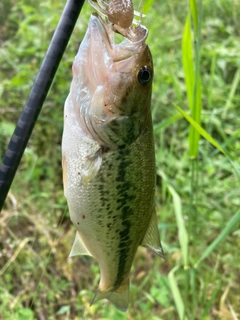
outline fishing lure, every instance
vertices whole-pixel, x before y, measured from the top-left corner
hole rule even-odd
[[[123,28],[127,28],[131,26],[133,21],[134,16],[134,10],[133,5],[131,0],[112,0],[108,1],[100,0],[89,0],[89,2],[95,9],[106,17],[107,17],[110,22],[114,24],[118,25]],[[136,11],[135,13],[138,14]]]

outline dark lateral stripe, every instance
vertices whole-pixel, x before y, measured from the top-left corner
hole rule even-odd
[[[118,174],[116,179],[117,185],[117,201],[118,205],[117,210],[121,211],[121,218],[122,224],[121,230],[119,233],[119,238],[120,238],[118,247],[119,255],[118,267],[116,280],[114,284],[114,288],[117,289],[121,284],[124,279],[125,274],[126,264],[129,258],[129,252],[132,241],[130,238],[131,225],[131,221],[129,219],[134,213],[132,208],[128,205],[135,197],[133,193],[133,188],[131,188],[132,184],[128,181],[126,181],[126,168],[133,163],[127,156],[129,155],[129,149],[127,148],[125,149],[119,149],[119,156],[117,160],[119,161],[118,170]]]
[[[125,273],[125,269],[126,263],[129,257],[129,247],[131,243],[130,237],[129,237],[131,225],[131,223],[129,220],[125,220],[122,224],[123,227],[124,225],[124,229],[119,233],[120,237],[119,250],[119,255],[118,270],[116,280],[114,284],[114,288],[117,289],[121,284],[124,278]]]

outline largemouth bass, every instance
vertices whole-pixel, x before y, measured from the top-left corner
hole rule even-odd
[[[86,254],[95,258],[99,262],[101,277],[99,287],[92,303],[105,298],[114,304],[120,310],[126,310],[129,302],[129,274],[138,246],[141,245],[149,248],[157,254],[163,256],[157,224],[157,219],[154,208],[155,178],[155,162],[153,133],[151,113],[151,93],[153,74],[153,65],[150,51],[145,42],[147,35],[147,29],[142,26],[132,27],[126,32],[127,36],[119,45],[114,43],[114,28],[111,23],[106,24],[96,12],[91,15],[88,29],[73,63],[73,78],[69,94],[65,102],[64,115],[64,128],[62,144],[63,164],[64,191],[68,204],[71,219],[77,230],[76,237],[71,251],[70,256]]]

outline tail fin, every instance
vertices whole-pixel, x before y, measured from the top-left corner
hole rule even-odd
[[[96,302],[102,299],[107,299],[118,309],[123,312],[127,310],[129,302],[129,279],[126,279],[128,280],[114,291],[108,291],[104,292],[99,290],[95,295],[90,305],[90,306],[94,304]]]

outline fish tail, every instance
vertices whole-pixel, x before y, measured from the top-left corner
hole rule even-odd
[[[118,309],[123,312],[127,310],[129,302],[129,279],[126,280],[128,281],[126,281],[115,290],[113,291],[101,291],[99,290],[95,295],[90,305],[90,306],[94,304],[96,302],[103,299],[107,299]]]

